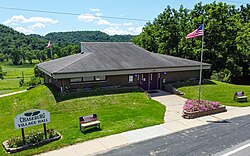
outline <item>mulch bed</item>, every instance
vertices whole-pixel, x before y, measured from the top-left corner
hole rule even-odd
[[[60,135],[59,136],[52,138],[48,138],[37,143],[29,144],[24,145],[16,148],[10,148],[8,142],[8,140],[4,141],[2,145],[3,145],[3,146],[6,151],[6,152],[10,153],[14,153],[19,152],[23,150],[29,149],[41,146],[57,140],[61,139],[61,137],[62,137],[60,133],[56,132]]]

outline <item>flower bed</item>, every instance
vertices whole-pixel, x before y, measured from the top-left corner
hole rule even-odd
[[[37,132],[33,130],[34,131],[29,132],[29,133],[26,137],[25,135],[26,144],[23,144],[23,141],[21,137],[13,138],[10,139],[3,142],[3,146],[6,151],[6,152],[11,153],[15,153],[24,150],[36,147],[41,146],[56,140],[59,140],[61,137],[60,133],[56,131],[53,129],[48,129],[47,132],[47,139],[44,138],[44,133],[40,131]]]
[[[184,105],[183,108],[183,118],[191,119],[194,118],[209,115],[222,112],[226,112],[227,111],[225,106],[223,106],[218,102],[213,102],[205,100],[204,101],[192,100],[187,100]]]

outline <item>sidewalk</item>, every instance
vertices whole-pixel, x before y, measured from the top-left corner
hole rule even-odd
[[[92,155],[130,144],[169,134],[174,133],[186,129],[207,124],[216,121],[224,120],[232,118],[246,115],[250,114],[250,107],[241,108],[235,107],[231,107],[227,106],[227,112],[217,114],[198,118],[196,119],[185,119],[181,117],[182,113],[182,108],[184,103],[186,99],[183,98],[176,95],[172,95],[168,93],[163,91],[159,91],[159,93],[154,93],[150,94],[152,99],[158,101],[166,106],[166,113],[164,119],[164,124],[154,126],[135,130],[109,136],[93,140],[88,141],[74,145],[70,146],[57,150],[46,153],[41,154],[41,156],[75,156]]]
[[[12,95],[17,94],[28,91],[26,90],[21,90],[23,91],[19,91],[6,94],[0,95],[0,98]]]

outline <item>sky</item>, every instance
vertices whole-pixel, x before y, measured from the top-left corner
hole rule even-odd
[[[141,32],[143,27],[148,21],[152,22],[168,5],[173,8],[178,9],[182,4],[185,8],[192,9],[194,5],[201,1],[199,0],[70,0],[29,0],[0,0],[0,23],[13,28],[14,29],[25,34],[34,34],[45,35],[51,32],[80,31],[101,31],[110,35],[121,34],[126,34],[137,35]],[[237,7],[244,5],[250,1],[246,0],[223,0],[228,4],[233,4]],[[202,0],[201,2],[204,4],[212,3],[214,0]],[[18,9],[33,10],[37,10],[41,12],[19,10]],[[15,8],[13,9],[5,9],[7,8]],[[55,12],[53,13],[47,13],[49,12]]]

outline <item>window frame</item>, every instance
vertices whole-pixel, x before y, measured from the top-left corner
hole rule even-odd
[[[106,76],[104,75],[101,76],[94,76],[94,81],[106,81]],[[101,79],[97,80],[97,78],[95,77],[101,77]],[[103,78],[105,79],[102,79]]]
[[[70,78],[70,83],[78,83],[83,81],[82,77],[79,77],[75,78]],[[77,78],[79,80],[77,81],[76,81]],[[72,80],[73,80],[73,81],[72,82]],[[75,80],[74,80],[74,79],[75,79]]]
[[[128,75],[128,83],[134,83],[134,76],[132,75]],[[132,80],[132,81],[131,82],[131,80]]]

